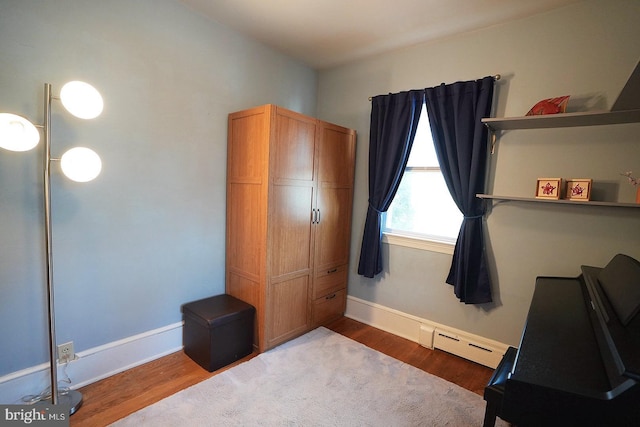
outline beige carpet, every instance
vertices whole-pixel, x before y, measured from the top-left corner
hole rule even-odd
[[[380,353],[348,338],[321,327],[237,366],[139,411],[113,424],[117,426],[377,426],[482,426],[485,403],[481,397],[465,389]],[[507,425],[498,420],[497,425]]]

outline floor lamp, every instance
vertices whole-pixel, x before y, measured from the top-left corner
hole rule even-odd
[[[60,159],[51,158],[51,99],[60,99],[65,108],[74,116],[84,119],[96,118],[103,110],[102,98],[96,89],[84,82],[73,81],[63,85],[59,98],[51,96],[51,84],[44,84],[44,123],[36,126],[23,117],[8,113],[0,113],[0,147],[12,151],[29,151],[39,143],[40,133],[37,128],[41,128],[44,142],[43,170],[44,204],[44,233],[46,253],[45,260],[46,266],[45,270],[48,302],[49,348],[51,392],[50,402],[54,405],[65,405],[69,407],[69,413],[73,414],[82,404],[82,394],[74,390],[62,393],[58,390],[57,367],[57,347],[55,329],[55,314],[53,272],[53,254],[52,250],[50,168],[52,161],[59,161],[63,173],[69,178],[78,182],[87,182],[97,177],[101,169],[101,161],[97,154],[88,148],[80,147],[73,148],[63,154]]]

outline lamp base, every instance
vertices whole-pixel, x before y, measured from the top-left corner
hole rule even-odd
[[[68,392],[62,393],[58,393],[58,405],[64,405],[69,407],[69,416],[73,415],[82,405],[83,401],[83,398],[81,393],[75,390],[69,390]],[[40,402],[35,405],[50,405],[52,402],[51,398]]]

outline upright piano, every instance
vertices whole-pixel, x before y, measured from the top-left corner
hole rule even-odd
[[[496,415],[506,421],[519,426],[640,426],[640,313],[640,263],[629,256],[618,254],[603,268],[582,266],[582,273],[578,278],[538,277],[526,323],[518,349],[509,348],[486,388],[487,411],[484,426],[494,425]]]

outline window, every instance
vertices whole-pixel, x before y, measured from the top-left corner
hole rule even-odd
[[[424,104],[422,110],[416,135],[405,171],[398,190],[390,207],[384,216],[383,232],[386,236],[386,240],[391,243],[404,244],[393,237],[398,236],[413,239],[432,241],[449,246],[444,252],[451,253],[452,249],[450,245],[455,244],[460,228],[463,216],[455,204],[449,192],[440,169],[431,135],[428,117]]]

